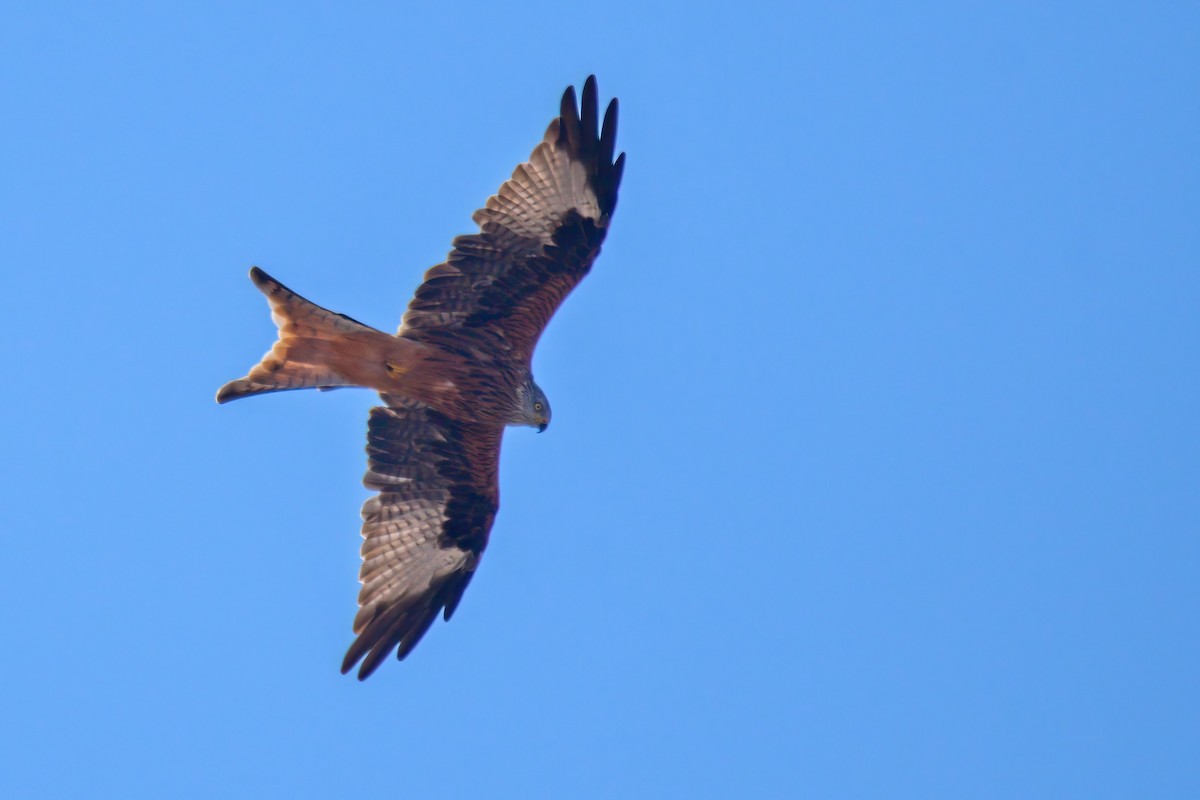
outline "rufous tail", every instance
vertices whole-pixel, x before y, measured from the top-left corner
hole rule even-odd
[[[330,389],[341,386],[370,385],[376,382],[363,374],[364,370],[352,362],[350,356],[363,350],[363,346],[388,335],[345,316],[320,307],[290,290],[256,266],[250,270],[250,278],[269,301],[273,320],[278,328],[278,341],[246,377],[227,383],[217,391],[216,402],[223,403],[255,394],[306,388]]]

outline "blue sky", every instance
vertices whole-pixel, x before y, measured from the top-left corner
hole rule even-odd
[[[386,793],[431,797],[1187,797],[1200,795],[1200,492],[1200,105],[1200,13],[1184,4],[1022,4],[614,4],[383,4],[30,5],[7,11],[1,33],[0,258],[6,365],[0,605],[4,610],[0,793],[7,797],[320,797]],[[275,336],[263,301],[245,276],[256,263],[314,301],[390,330],[420,277],[540,137],[564,87],[596,72],[602,97],[620,96],[627,170],[612,233],[596,268],[551,324],[534,364],[556,412],[548,434],[513,429],[504,439],[500,514],[482,567],[451,624],[438,623],[407,662],[389,662],[365,685],[338,674],[355,607],[367,392],[288,393],[215,406],[215,388],[245,372]]]

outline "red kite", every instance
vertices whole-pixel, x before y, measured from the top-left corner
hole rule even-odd
[[[564,91],[560,111],[531,155],[473,217],[480,232],[455,238],[447,261],[428,269],[393,336],[311,303],[255,267],[249,277],[267,297],[280,339],[246,377],[224,385],[215,396],[218,403],[267,392],[306,388],[367,387],[378,391],[384,403],[369,413],[365,486],[378,492],[363,505],[359,611],[352,625],[357,637],[344,657],[343,674],[362,661],[357,677],[365,680],[395,648],[398,659],[406,658],[440,613],[449,621],[478,566],[498,508],[498,458],[504,426],[521,425],[545,430],[551,419],[549,402],[530,372],[536,342],[559,305],[590,270],[608,230],[624,166],[624,153],[614,160],[618,101],[612,99],[600,125],[595,77],[586,80],[578,110],[573,86]]]

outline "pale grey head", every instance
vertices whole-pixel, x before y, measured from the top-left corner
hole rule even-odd
[[[551,419],[550,404],[544,392],[534,381],[531,374],[520,385],[518,391],[518,405],[513,418],[509,420],[508,425],[528,426],[537,428],[539,432],[545,431]]]

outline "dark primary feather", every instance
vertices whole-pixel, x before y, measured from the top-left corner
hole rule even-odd
[[[430,269],[408,307],[399,332],[401,336],[449,348],[461,347],[466,340],[496,356],[527,363],[543,329],[564,298],[586,275],[599,252],[615,206],[624,163],[624,153],[614,162],[618,101],[611,100],[600,126],[595,76],[586,80],[578,110],[573,86],[563,93],[560,116],[550,123],[543,142],[473,217],[480,226],[479,233],[457,237],[447,261]]]
[[[366,679],[395,647],[401,659],[418,643],[440,611],[447,620],[456,608],[484,550],[498,504],[496,475],[502,427],[458,422],[420,403],[389,396],[390,406],[372,408],[368,431],[368,468],[363,485],[381,492],[364,503],[360,609],[353,628],[358,636],[347,653],[341,671],[348,672],[361,659],[359,678]]]

